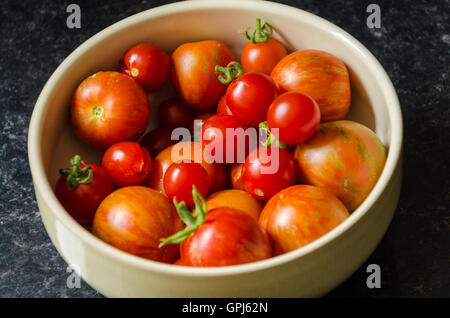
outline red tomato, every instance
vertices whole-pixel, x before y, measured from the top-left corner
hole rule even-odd
[[[266,42],[255,43],[250,42],[246,45],[242,53],[241,58],[241,63],[243,68],[246,73],[251,71],[263,73],[269,75],[274,67],[281,59],[287,55],[287,52],[284,46],[277,39],[271,38]]]
[[[165,149],[155,157],[152,163],[152,168],[150,175],[145,184],[150,187],[164,193],[163,179],[166,172],[170,165],[175,162],[185,160],[192,160],[195,162],[200,163],[207,172],[210,178],[210,188],[209,192],[212,193],[225,188],[227,178],[225,166],[214,162],[203,150],[205,150],[201,143],[184,141],[186,142],[180,142]]]
[[[102,160],[102,166],[109,175],[114,184],[121,186],[141,185],[147,178],[151,170],[152,162],[148,150],[134,142],[121,142],[114,145],[107,149]]]
[[[141,139],[140,144],[148,150],[150,154],[151,158],[155,158],[161,151],[170,146],[178,142],[177,140],[172,140],[171,137],[172,131],[168,129],[162,128],[158,128],[149,132]]]
[[[210,109],[216,106],[219,100],[226,93],[226,85],[222,84],[218,79],[215,70],[215,65],[226,66],[235,59],[230,49],[224,43],[214,40],[203,41],[183,44],[178,47],[172,54],[172,81],[175,87],[182,97],[192,108],[201,110]]]
[[[92,163],[81,163],[81,158],[77,155],[71,160],[72,168],[64,168],[60,170],[61,176],[58,181],[55,188],[55,194],[68,213],[78,222],[84,226],[89,227],[91,223],[97,208],[104,198],[114,190],[113,184],[104,169],[97,165]]]
[[[296,172],[294,160],[289,152],[283,149],[276,147],[267,147],[261,146],[251,152],[247,158],[242,169],[242,178],[245,190],[257,199],[265,201],[269,200],[274,194],[295,183]]]
[[[326,190],[318,187],[306,185],[296,185],[285,189],[274,196],[268,201],[260,215],[259,224],[266,230],[270,237],[275,254],[279,255],[296,249],[306,245],[326,234],[346,219],[349,215],[348,211],[342,203],[332,194]]]
[[[267,112],[267,123],[270,130],[275,136],[279,140],[284,143],[290,145],[295,145],[306,140],[312,136],[317,129],[320,122],[320,109],[316,102],[310,97],[304,94],[298,92],[292,91],[283,94],[277,97],[272,103]],[[276,127],[278,131],[274,130]]]
[[[227,90],[226,102],[230,110],[238,120],[250,126],[257,127],[259,123],[265,121],[267,110],[274,99],[277,97],[278,89],[275,83],[266,74],[253,72],[249,72],[235,79],[229,86]]]
[[[316,134],[306,142],[296,146],[294,156],[298,169],[300,181],[327,189],[336,195],[345,205],[351,211],[357,208],[368,195],[376,183],[383,169],[386,159],[386,150],[383,144],[375,134],[368,128],[358,123],[350,121],[336,121],[320,125]]]
[[[248,127],[237,120],[235,117],[227,115],[214,115],[205,122],[202,128],[202,142],[208,152],[214,157],[216,162],[221,163],[243,163],[248,152],[249,144],[256,144],[256,132],[254,138],[250,135],[247,136],[246,131]]]
[[[218,104],[217,110],[217,114],[224,115],[228,115],[232,116],[233,115],[231,111],[227,105],[226,102],[226,95],[224,95],[220,100]]]
[[[125,54],[123,60],[131,76],[149,93],[154,92],[163,87],[170,77],[170,57],[161,49],[153,44],[141,43],[130,48]]]
[[[297,91],[311,96],[319,105],[321,112],[321,118],[322,122],[341,119],[345,117],[350,107],[350,83],[348,71],[344,63],[335,56],[325,52],[316,50],[302,50],[290,54],[281,60],[272,70],[271,77],[279,86],[283,91]]]
[[[173,205],[168,198],[156,191],[142,186],[131,186],[118,189],[112,193],[101,203],[96,212],[94,217],[92,230],[95,235],[107,243],[121,250],[144,258],[162,262],[170,263],[175,261],[178,257],[179,253],[179,249],[178,245],[168,245],[161,248],[158,245],[161,238],[171,235],[182,229],[182,224]]]
[[[174,129],[180,127],[189,128],[193,120],[194,115],[191,109],[178,98],[170,98],[160,104],[157,114],[158,121],[160,125],[169,129]]]
[[[105,149],[118,142],[127,141],[134,141],[140,138],[145,131],[150,118],[150,106],[145,93],[139,85],[130,77],[118,72],[99,72],[87,78],[78,86],[72,99],[71,110],[71,122],[77,136],[86,143],[90,144],[99,149]]]
[[[180,248],[181,263],[190,266],[199,266],[203,267],[237,265],[262,260],[271,257],[272,253],[272,249],[267,235],[255,220],[255,219],[242,211],[226,207],[220,207],[212,210],[206,214],[206,204],[201,196],[194,190],[193,195],[197,197],[196,204],[196,213],[193,217],[190,212],[185,206],[177,205],[179,214],[187,225],[185,229],[170,237],[163,240],[161,245],[182,242]]]
[[[175,199],[179,202],[184,201],[187,206],[190,207],[194,205],[194,201],[192,195],[192,189],[194,185],[202,196],[204,196],[208,193],[210,181],[207,171],[198,163],[196,163],[191,160],[185,160],[171,164],[164,176],[164,189],[166,194],[171,201]]]
[[[247,31],[245,34],[249,42],[244,49],[241,56],[241,63],[245,72],[253,71],[263,73],[269,75],[273,68],[278,62],[280,60],[288,54],[284,46],[277,40],[271,37],[272,33],[272,29],[271,25],[267,23],[261,26],[261,21],[258,17],[256,20],[257,24],[256,30],[254,32],[252,37],[248,36]]]

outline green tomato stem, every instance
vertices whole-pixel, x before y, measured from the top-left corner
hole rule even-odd
[[[76,154],[70,162],[73,167],[67,168],[67,167],[59,169],[59,173],[66,179],[68,184],[70,188],[74,189],[80,184],[87,184],[91,182],[93,175],[92,168],[91,166],[87,166],[83,168],[80,167],[81,161],[81,157]]]
[[[215,66],[215,71],[221,73],[223,73],[218,76],[219,81],[223,84],[227,85],[233,81],[236,78],[242,75],[243,73],[243,69],[241,65],[237,62],[236,61],[232,61],[225,67],[218,65]]]
[[[190,234],[195,232],[199,226],[205,222],[206,216],[206,204],[205,200],[198,191],[194,185],[193,188],[192,193],[195,204],[196,215],[194,217],[190,211],[187,207],[184,201],[179,203],[175,197],[173,201],[178,213],[178,214],[181,219],[187,226],[182,230],[166,238],[162,239],[159,245],[160,248],[166,245],[171,244],[178,244],[182,242],[187,239]]]
[[[267,22],[262,25],[261,24],[261,19],[257,17],[256,22],[256,29],[253,33],[251,37],[248,35],[248,31],[250,27],[245,31],[245,35],[248,40],[255,44],[263,42],[267,42],[270,38],[273,32],[273,30],[272,26],[268,23]]]
[[[270,131],[270,129],[269,129],[266,121],[260,123],[259,126],[260,131],[261,131],[267,135],[267,139],[263,142],[262,143],[263,146],[269,147],[273,144],[275,143],[280,149],[285,149],[286,147],[286,145],[282,142],[278,140],[277,139]]]

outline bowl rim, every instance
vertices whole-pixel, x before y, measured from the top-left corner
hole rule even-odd
[[[371,52],[352,36],[337,26],[326,20],[313,14],[297,8],[282,4],[265,1],[258,2],[257,10],[263,12],[270,12],[303,20],[317,28],[333,33],[357,50],[359,55],[367,61],[367,66],[380,85],[383,98],[387,101],[391,132],[389,149],[387,159],[381,175],[376,184],[368,196],[358,208],[341,224],[323,236],[309,244],[291,252],[253,263],[221,267],[209,267],[203,268],[183,266],[163,263],[145,259],[122,251],[100,240],[76,222],[64,209],[57,199],[46,175],[42,160],[41,145],[44,115],[46,114],[46,105],[53,88],[73,61],[104,39],[112,36],[123,28],[149,20],[182,12],[216,9],[255,9],[255,0],[232,0],[226,1],[210,0],[208,1],[191,1],[188,5],[184,2],[178,2],[149,9],[136,14],[119,21],[97,33],[79,46],[58,66],[45,85],[35,105],[30,122],[28,136],[28,159],[35,189],[56,218],[60,222],[79,239],[97,252],[132,266],[145,270],[155,271],[169,275],[197,277],[214,277],[235,274],[243,274],[267,269],[271,267],[287,263],[311,253],[328,244],[353,226],[365,215],[378,199],[390,181],[400,159],[403,135],[403,125],[400,104],[394,87],[387,73]]]

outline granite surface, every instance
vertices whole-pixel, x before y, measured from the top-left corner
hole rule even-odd
[[[344,283],[329,294],[330,297],[435,297],[450,296],[450,150],[449,146],[450,134],[450,0],[424,1],[375,1],[345,0],[329,1],[301,0],[295,1],[280,1],[316,14],[336,24],[357,38],[378,58],[389,74],[397,90],[402,107],[405,126],[404,159],[404,180],[400,201],[392,223],[382,242],[362,267]],[[91,36],[113,23],[133,14],[169,2],[140,0],[78,1],[24,1],[2,0],[0,14],[0,110],[0,297],[102,297],[83,281],[81,288],[69,289],[66,285],[66,265],[51,243],[42,224],[34,195],[27,157],[27,130],[34,104],[44,84],[55,69],[70,52]],[[66,6],[73,2],[78,3],[82,11],[82,29],[68,29],[66,25]],[[381,6],[381,29],[369,29],[366,25],[366,6],[372,2]],[[380,265],[382,272],[382,285],[380,289],[366,288],[367,265],[372,263]]]

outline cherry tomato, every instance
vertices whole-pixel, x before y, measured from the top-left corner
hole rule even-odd
[[[316,102],[310,97],[304,94],[298,92],[292,91],[283,94],[277,97],[272,103],[267,112],[267,124],[270,130],[275,136],[279,140],[284,143],[290,145],[295,145],[308,139],[314,134],[317,129],[320,122],[320,109]],[[279,130],[275,132],[274,127]]]
[[[243,163],[248,153],[248,148],[250,143],[256,144],[256,140],[250,140],[253,136],[246,134],[247,126],[238,121],[235,117],[227,115],[214,115],[205,122],[202,128],[202,142],[206,149],[218,163]],[[257,138],[256,133],[253,139]]]
[[[268,201],[260,215],[259,223],[267,232],[271,240],[276,255],[282,254],[296,249],[306,245],[324,235],[345,220],[349,215],[348,211],[342,203],[330,192],[324,189],[318,187],[307,185],[296,185],[285,189],[274,196]]]
[[[170,200],[176,199],[179,202],[184,201],[187,206],[190,207],[194,205],[194,201],[192,197],[192,189],[194,185],[202,196],[204,196],[208,193],[210,181],[207,171],[198,163],[196,163],[191,160],[185,160],[171,164],[164,176],[164,189],[166,194]]]
[[[77,155],[71,160],[72,168],[64,168],[60,170],[61,176],[57,182],[55,189],[55,194],[68,213],[78,222],[82,225],[89,227],[96,211],[99,205],[107,195],[113,192],[114,188],[113,184],[104,169],[97,165],[92,163],[81,163],[81,158]]]
[[[239,210],[226,207],[219,207],[212,210],[206,214],[206,205],[203,199],[194,189],[193,194],[196,198],[196,213],[193,217],[189,210],[181,205],[177,205],[179,214],[187,225],[185,229],[170,237],[162,240],[162,245],[182,242],[180,246],[180,253],[181,263],[190,266],[199,266],[203,267],[237,265],[261,260],[269,258],[272,254],[272,250],[268,236],[258,224],[253,217]]]
[[[100,149],[105,149],[118,142],[127,141],[134,141],[140,138],[145,131],[150,118],[150,106],[145,93],[141,87],[130,77],[118,72],[99,72],[87,78],[78,86],[72,99],[71,110],[71,122],[76,134],[82,141]]]
[[[102,160],[102,166],[109,175],[114,184],[121,186],[141,185],[146,180],[150,173],[152,164],[151,158],[147,149],[134,142],[121,142],[114,145],[107,149]]]
[[[224,115],[228,115],[232,116],[233,115],[231,111],[227,105],[226,102],[226,95],[224,95],[220,100],[218,104],[217,110],[217,114]]]
[[[344,203],[347,208],[351,211],[357,208],[370,193],[382,172],[386,161],[386,149],[377,135],[368,128],[358,123],[350,121],[335,121],[321,124],[316,134],[306,142],[296,145],[294,156],[299,172],[299,181],[321,187],[329,190]]]
[[[214,162],[210,156],[204,152],[204,148],[201,143],[185,141],[186,142],[180,142],[165,149],[155,157],[152,163],[152,168],[150,175],[145,184],[150,187],[164,193],[163,179],[166,172],[170,165],[175,162],[185,160],[192,160],[195,162],[200,163],[207,172],[210,178],[210,188],[209,192],[212,193],[224,189],[227,181],[226,166]]]
[[[227,90],[226,102],[230,110],[238,120],[250,126],[257,127],[259,123],[265,121],[267,111],[273,100],[277,97],[278,89],[275,83],[266,74],[254,72],[249,72],[235,79],[229,86]]]
[[[350,107],[351,93],[350,83],[348,70],[343,62],[332,54],[317,50],[301,50],[290,54],[282,59],[274,68],[270,76],[279,86],[284,91],[297,91],[308,95],[314,99],[319,105],[321,112],[321,122],[341,119],[345,117]]]
[[[254,71],[270,75],[273,68],[281,59],[287,55],[287,52],[284,46],[277,39],[271,38],[266,42],[255,43],[250,42],[246,45],[242,53],[241,58],[241,63],[244,70],[246,72]]]
[[[123,60],[131,76],[149,93],[154,92],[163,87],[170,77],[170,57],[161,49],[153,44],[142,43],[134,46],[125,53]]]
[[[207,210],[208,212],[216,208],[221,207],[226,207],[236,209],[241,211],[249,215],[258,221],[260,213],[263,208],[263,204],[259,201],[255,199],[252,195],[247,192],[242,190],[233,189],[229,189],[216,192],[212,194],[206,198]]]
[[[167,197],[152,189],[141,186],[131,186],[118,189],[105,198],[96,211],[93,223],[92,230],[95,235],[107,243],[123,251],[148,259],[162,262],[171,263],[175,261],[179,256],[179,246],[174,244],[168,245],[161,248],[158,245],[159,239],[175,233],[183,228],[182,224],[173,205]]]
[[[242,174],[242,178],[245,190],[257,199],[266,201],[278,192],[287,187],[295,183],[296,173],[295,163],[290,153],[286,150],[275,147],[267,147],[261,146],[249,154],[244,164]]]
[[[235,59],[230,49],[224,43],[214,40],[208,40],[190,43],[185,43],[176,48],[172,55],[172,81],[175,87],[182,97],[192,108],[203,110],[210,109],[216,106],[219,100],[226,93],[226,86],[219,81],[215,72],[215,65],[226,66]]]
[[[170,146],[178,142],[177,140],[171,140],[172,131],[168,129],[164,128],[158,128],[149,132],[141,139],[140,144],[148,150],[150,154],[151,158],[155,158],[161,151]]]
[[[191,109],[178,98],[170,98],[160,104],[157,114],[158,121],[161,126],[169,129],[173,129],[181,127],[189,128],[193,120],[194,115]]]

